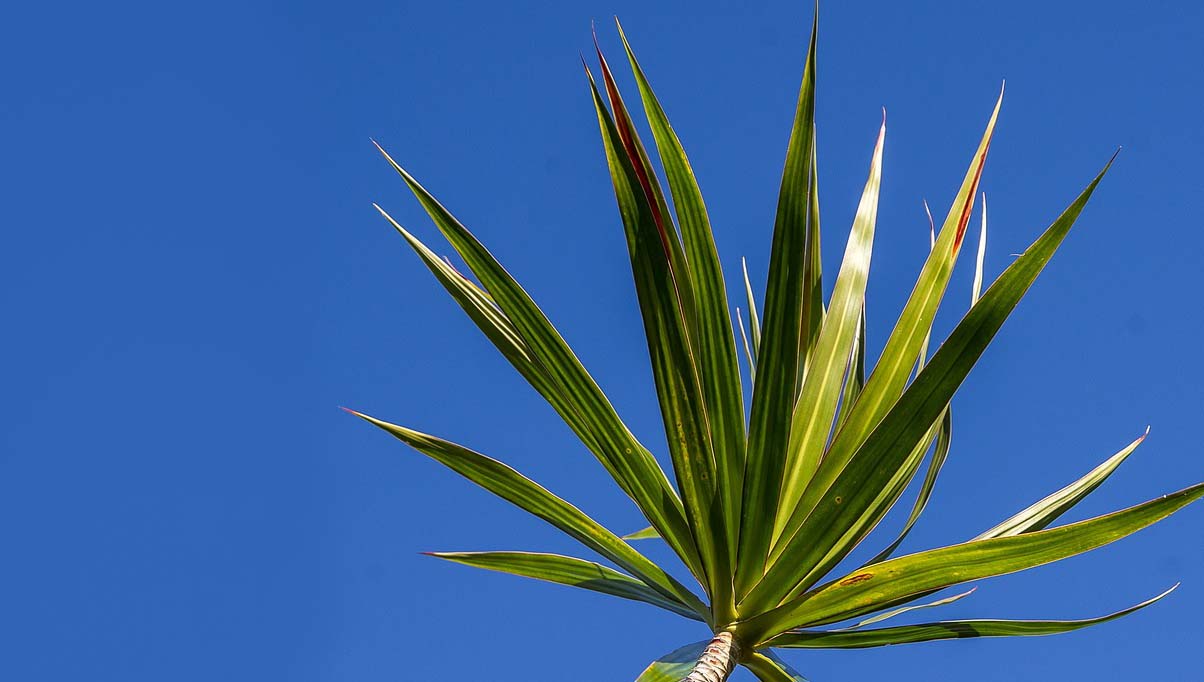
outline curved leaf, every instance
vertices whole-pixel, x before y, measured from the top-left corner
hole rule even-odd
[[[841,632],[859,629],[869,625],[878,623],[913,611],[939,607],[953,603],[971,595],[978,588],[971,588],[970,590],[938,600],[921,604],[897,608],[881,612],[858,622],[851,626],[839,629],[833,632]]]
[[[496,552],[433,552],[426,555],[474,567],[537,579],[594,591],[654,605],[691,619],[702,621],[702,616],[677,602],[666,599],[641,582],[619,572],[597,563],[571,557],[551,554],[520,552]]]
[[[607,398],[551,323],[526,292],[477,239],[420,184],[378,145],[378,150],[402,178],[439,229],[479,279],[522,337],[533,358],[538,361],[572,410],[562,414],[619,485],[632,499],[688,566],[697,569],[696,552],[680,500],[656,461],[623,423]]]
[[[789,648],[834,648],[845,649],[864,648],[941,640],[982,637],[1015,637],[1048,635],[1068,632],[1115,620],[1149,606],[1165,597],[1177,588],[1177,584],[1156,597],[1118,612],[1090,619],[1051,621],[1019,620],[957,620],[856,631],[802,631],[783,634],[770,641],[769,646]]]
[[[634,575],[660,594],[701,615],[708,613],[706,606],[692,593],[662,569],[575,507],[502,463],[456,444],[410,429],[386,422],[349,410],[353,414],[384,430],[400,440],[498,496],[544,520]]]
[[[911,596],[970,581],[1024,570],[1083,553],[1115,541],[1162,519],[1204,496],[1204,482],[1169,495],[1114,513],[1061,527],[1014,536],[975,541],[910,555],[867,567],[823,586],[743,624],[739,633],[748,641],[761,641],[790,629],[836,622],[868,613]]]

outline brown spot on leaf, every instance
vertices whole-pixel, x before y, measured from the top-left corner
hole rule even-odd
[[[840,581],[838,585],[847,586],[858,584],[864,582],[873,578],[875,576],[871,573],[863,573],[861,574],[855,575]]]

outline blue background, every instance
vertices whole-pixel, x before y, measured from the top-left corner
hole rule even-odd
[[[369,203],[377,200],[434,245],[437,234],[368,142],[374,136],[436,192],[530,288],[602,384],[636,433],[663,452],[633,288],[578,53],[589,50],[592,18],[617,67],[621,56],[609,16],[620,15],[703,183],[733,293],[741,254],[763,281],[776,191],[812,12],[803,2],[250,2],[203,3],[10,3],[0,14],[0,225],[0,298],[4,322],[0,345],[0,677],[12,680],[630,680],[655,656],[705,635],[698,626],[638,604],[441,563],[417,552],[441,549],[578,550],[567,540],[335,408],[342,404],[449,437],[508,461],[621,532],[643,527],[640,519],[558,420],[463,317]],[[871,351],[878,351],[928,249],[922,197],[944,215],[1004,77],[1008,93],[983,185],[991,208],[987,277],[997,274],[1079,191],[1119,144],[1126,148],[1068,242],[967,382],[957,401],[954,449],[931,506],[904,548],[912,551],[963,540],[1078,476],[1153,424],[1150,440],[1073,518],[1126,506],[1201,480],[1200,289],[1201,22],[1195,2],[828,2],[822,10],[818,127],[829,286],[863,181],[883,105],[890,111],[883,191],[869,295]],[[951,642],[857,652],[796,652],[786,657],[813,680],[1197,679],[1204,604],[1204,508],[1193,508],[1128,540],[1058,565],[981,583],[977,594],[944,610],[949,617],[1085,617],[1124,607],[1184,580],[1172,598],[1130,619],[1055,638]],[[972,271],[964,257],[937,328],[944,334],[966,308]],[[870,543],[879,547],[902,521],[894,514]]]

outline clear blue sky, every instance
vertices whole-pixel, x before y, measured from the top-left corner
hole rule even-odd
[[[589,50],[591,18],[615,60],[621,54],[608,17],[619,14],[694,161],[733,285],[741,254],[763,280],[776,190],[812,11],[808,2],[244,2],[15,3],[0,15],[0,219],[5,237],[0,253],[0,539],[0,677],[12,680],[631,680],[651,658],[705,634],[653,608],[433,561],[421,549],[577,550],[572,543],[335,408],[342,404],[456,439],[510,462],[622,532],[643,524],[567,430],[473,328],[370,205],[375,199],[432,243],[436,233],[368,141],[380,139],[483,238],[544,305],[640,436],[659,445],[659,424],[624,247],[577,53]],[[871,352],[879,348],[927,250],[921,198],[946,208],[1004,78],[1008,91],[984,181],[992,216],[987,276],[995,276],[1080,190],[1119,144],[1125,149],[1077,229],[958,395],[952,456],[929,510],[904,548],[915,550],[963,540],[1076,477],[1152,425],[1150,440],[1074,518],[1129,505],[1202,480],[1200,315],[1202,42],[1200,5],[1181,2],[828,2],[822,10],[818,128],[829,275],[834,273],[884,105],[889,111],[883,190],[870,292]],[[976,641],[786,656],[814,681],[903,680],[1197,679],[1204,604],[1204,506],[1106,549],[1050,567],[981,583],[976,595],[946,609],[950,617],[1086,617],[1138,602],[1182,579],[1184,587],[1161,604],[1127,620],[1056,638]],[[971,270],[960,267],[938,329],[946,332],[968,303]]]

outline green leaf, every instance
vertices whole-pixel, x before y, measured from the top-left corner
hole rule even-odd
[[[893,542],[863,565],[878,563],[890,557],[907,536],[925,509],[935,487],[936,480],[947,458],[951,442],[952,430],[951,406],[947,406],[940,420],[940,426],[935,435],[937,445],[928,467],[925,477],[906,523]],[[921,371],[927,359],[931,333],[931,329],[922,344],[916,372]],[[985,221],[984,231],[980,237],[979,257],[976,282],[981,283],[983,247],[985,243]],[[924,206],[930,225],[930,252],[935,246],[935,232],[931,213],[925,201]],[[897,496],[889,499],[886,508],[871,509],[869,513],[880,517],[897,501]],[[920,445],[920,454],[926,452],[932,440],[931,432]],[[972,305],[977,302],[978,294],[977,289],[973,294]],[[913,474],[908,473],[905,479],[909,485]],[[910,458],[904,469],[910,464]]]
[[[807,682],[806,678],[789,666],[774,653],[768,650],[754,652],[741,663],[762,682]]]
[[[481,330],[515,368],[553,407],[575,431],[581,425],[575,414],[573,404],[564,398],[559,388],[531,353],[526,343],[510,321],[494,302],[488,293],[478,287],[443,260],[378,206],[373,204],[383,217],[400,233],[438,280]],[[592,437],[587,431],[577,431],[585,443],[592,443]]]
[[[1072,484],[1034,504],[1000,524],[974,538],[976,540],[1008,536],[1045,528],[1101,484],[1135,449],[1145,439],[1144,435]],[[885,561],[898,545],[898,541],[865,564],[866,566]],[[939,443],[933,463],[943,462],[941,447]],[[925,481],[926,486],[936,477],[931,467]],[[910,597],[908,601],[927,596],[930,592]]]
[[[839,471],[824,471],[830,460],[826,460],[804,496],[818,498],[817,504],[799,503],[813,509],[795,536],[784,535],[785,547],[760,584],[752,604],[773,605],[786,598],[797,596],[823,574],[812,570],[837,554],[845,555],[878,519],[872,510],[905,463],[938,418],[998,330],[1057,249],[1106,172],[1107,165],[1061,216],[1008,268],[960,322],[942,346],[867,440]],[[854,410],[865,401],[867,394],[864,390]]]
[[[673,600],[666,599],[641,582],[619,572],[597,563],[571,557],[551,554],[520,552],[434,552],[427,555],[474,567],[537,579],[599,592],[627,599],[648,603],[695,620],[704,620],[699,614]]]
[[[698,574],[697,553],[680,500],[654,458],[635,438],[623,423],[606,397],[551,323],[525,291],[476,238],[406,171],[378,146],[382,154],[403,179],[440,230],[483,284],[525,343],[531,357],[540,364],[571,410],[562,414],[623,490],[627,493],[680,557]]]
[[[812,140],[810,175],[808,189],[808,226],[803,257],[803,278],[802,325],[800,337],[800,356],[803,360],[800,370],[800,385],[818,338],[825,316],[822,279],[821,235],[817,155],[813,129]]]
[[[489,491],[549,523],[638,578],[661,595],[700,615],[707,614],[707,608],[698,598],[666,572],[581,511],[501,462],[448,441],[355,412],[348,411],[381,429]]]
[[[952,428],[951,408],[947,408],[943,414],[936,435],[936,446],[916,500],[905,524],[894,541],[866,563],[866,565],[878,563],[889,558],[904,540],[920,517],[931,497],[938,476],[948,456],[951,442]],[[922,445],[925,452],[931,441],[926,438]],[[910,474],[906,480],[912,480]]]
[[[1146,432],[1123,449],[1109,458],[1082,477],[1069,485],[1035,503],[1022,511],[974,538],[976,540],[1017,535],[1045,528],[1102,484],[1145,439],[1150,431],[1147,427]]]
[[[656,212],[645,191],[638,189],[647,179],[638,174],[637,158],[633,158],[631,130],[625,136],[612,120],[591,75],[590,82],[608,164],[628,244],[633,275],[642,314],[656,388],[674,470],[684,503],[688,525],[702,562],[695,569],[716,607],[730,603],[730,581],[721,577],[729,574],[725,542],[721,540],[722,517],[713,519],[712,503],[716,496],[715,463],[697,369],[689,336],[689,326],[679,294],[688,283],[675,274],[664,241],[664,231],[655,218]],[[610,96],[618,114],[627,120],[616,91]],[[607,89],[614,89],[608,78]]]
[[[843,424],[860,394],[865,382],[866,372],[866,349],[867,317],[864,305],[863,306],[860,324],[854,342],[850,367],[847,373],[841,397],[837,423],[838,430]]]
[[[842,264],[834,288],[830,304],[809,362],[801,394],[794,408],[777,517],[777,531],[781,530],[818,465],[833,425],[846,375],[856,355],[856,340],[864,309],[865,290],[868,277],[880,189],[883,146],[886,128],[884,119],[875,145],[868,178],[855,217]]]
[[[736,595],[742,596],[761,578],[771,541],[796,391],[795,382],[788,379],[800,373],[800,344],[802,337],[805,257],[808,235],[814,226],[809,224],[810,203],[808,197],[813,156],[815,87],[815,60],[818,14],[814,21],[779,194],[764,303],[764,318],[758,358],[758,375],[771,378],[754,383],[747,448],[736,584]]]
[[[864,568],[827,584],[743,624],[739,633],[745,641],[761,642],[790,629],[827,624],[859,616],[911,596],[974,580],[1021,571],[1077,555],[1110,543],[1150,525],[1204,496],[1204,482],[1182,490],[1121,511],[1069,525],[1015,536],[974,541],[906,556]]]
[[[930,602],[897,608],[881,612],[869,618],[862,620],[851,626],[837,630],[841,632],[859,629],[869,625],[878,623],[913,611],[938,607],[950,604],[960,600],[972,594],[978,588],[973,588],[968,591]]]
[[[660,536],[654,527],[650,526],[641,530],[622,536],[622,539],[628,541],[634,541],[650,539],[660,539]]]
[[[716,464],[718,494],[723,510],[723,528],[727,538],[727,556],[735,557],[744,462],[745,417],[739,368],[724,279],[703,197],[683,147],[653,91],[620,25],[620,33],[669,185],[685,251],[698,315],[698,332],[695,338],[695,358],[702,387]]]
[[[687,645],[665,655],[650,664],[638,678],[635,682],[679,682],[690,673],[699,658],[709,643],[708,640]]]
[[[856,631],[807,631],[789,632],[769,641],[770,646],[792,648],[829,648],[852,649],[962,638],[1036,636],[1064,633],[1115,620],[1145,608],[1165,597],[1177,588],[1177,584],[1156,597],[1118,612],[1091,619],[1052,621],[1016,620],[957,620]]]
[[[780,537],[787,543],[796,536],[800,527],[853,455],[869,436],[902,394],[924,341],[928,335],[957,257],[979,183],[1002,100],[1001,94],[933,249],[922,270],[915,286],[857,402],[832,441],[817,472],[791,513]],[[774,560],[781,556],[784,545],[780,541],[774,549]]]

